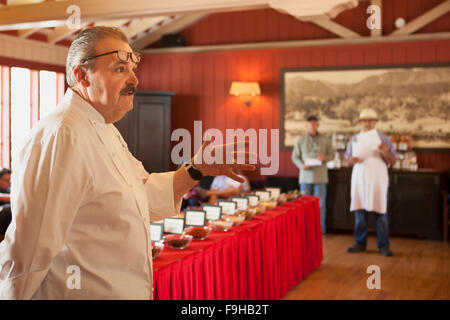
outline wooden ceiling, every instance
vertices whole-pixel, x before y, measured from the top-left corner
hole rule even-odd
[[[373,4],[383,9],[383,4],[392,6],[391,0],[327,0],[168,0],[160,1],[136,0],[0,0],[0,56],[13,58],[21,47],[35,49],[23,49],[19,58],[49,62],[56,59],[56,64],[63,65],[65,53],[72,40],[81,29],[87,26],[99,25],[120,27],[128,37],[133,48],[148,54],[159,50],[150,47],[166,34],[180,32],[211,14],[260,9],[274,10],[280,13],[290,15],[304,23],[313,24],[335,36],[324,40],[309,40],[291,41],[212,46],[208,49],[196,47],[161,49],[170,51],[209,50],[223,50],[310,45],[318,45],[322,42],[329,45],[353,43],[399,41],[437,39],[450,39],[450,30],[433,34],[414,33],[438,18],[450,16],[450,0],[430,0],[435,4],[426,7],[421,14],[408,20],[405,25],[387,33],[382,29],[373,29],[368,33],[362,34],[356,30],[339,22],[338,14],[357,8],[364,20],[372,13],[359,10],[363,2],[365,7]],[[29,50],[40,51],[40,56],[33,57]],[[72,19],[78,14],[79,20]],[[419,2],[423,0],[413,0]]]
[[[358,5],[358,0],[208,0],[172,0],[158,1],[136,0],[3,0],[4,4],[0,8],[0,31],[6,31],[10,34],[15,34],[21,38],[29,38],[44,41],[50,44],[66,44],[70,42],[81,28],[91,25],[103,25],[120,27],[130,39],[134,48],[142,49],[159,40],[164,34],[177,32],[201,19],[209,14],[219,12],[249,10],[265,8],[272,8],[280,12],[290,14],[300,19],[307,19],[311,21],[317,21],[327,27],[332,23],[330,19],[335,17],[342,11],[354,8]],[[72,9],[77,7],[80,19],[79,28],[68,27],[68,22],[75,13]],[[340,32],[344,35],[350,34],[349,30],[340,28]]]

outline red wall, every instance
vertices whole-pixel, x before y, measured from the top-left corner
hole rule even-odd
[[[150,90],[175,91],[172,113],[172,128],[186,128],[192,131],[194,120],[203,120],[203,130],[214,127],[223,130],[227,128],[279,128],[279,88],[280,69],[288,67],[309,67],[392,64],[450,62],[450,39],[440,41],[412,42],[381,44],[365,44],[359,45],[242,51],[213,52],[182,54],[146,55],[139,70],[140,90]],[[260,82],[262,95],[253,99],[251,107],[247,109],[238,98],[227,95],[232,80],[253,81]],[[450,168],[450,153],[427,153],[419,155],[419,167],[434,167],[439,170]],[[298,171],[290,159],[290,151],[281,151],[279,175],[286,176],[298,175]]]
[[[408,64],[450,62],[450,40],[437,41],[411,42],[283,49],[237,51],[182,54],[146,55],[139,70],[140,90],[164,90],[175,91],[172,120],[173,129],[183,127],[192,131],[194,120],[203,120],[204,129],[213,127],[223,130],[227,128],[279,128],[279,88],[280,69],[288,67],[313,67],[392,64]],[[210,15],[182,31],[188,45],[205,45],[333,38],[337,36],[313,24],[300,21],[289,15],[280,13],[271,9],[221,13]],[[383,36],[395,31],[395,18],[402,17],[408,22],[442,2],[444,0],[397,0],[383,2],[382,16]],[[334,21],[365,36],[369,36],[370,32],[366,26],[366,21],[369,15],[365,12],[371,1],[361,1],[356,9],[345,11],[336,17]],[[237,98],[227,95],[232,80],[260,81],[262,95],[253,99],[252,107],[246,108]],[[450,168],[450,153],[427,153],[418,154],[419,167],[442,170]],[[417,33],[450,32],[450,12],[415,32]],[[280,155],[280,166],[279,175],[288,176],[297,175],[298,171],[290,159],[290,151],[282,151]]]

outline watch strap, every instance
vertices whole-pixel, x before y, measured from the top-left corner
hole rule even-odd
[[[203,177],[203,174],[196,168],[195,167],[192,163],[186,163],[184,167],[185,167],[185,169],[192,179],[198,181]]]

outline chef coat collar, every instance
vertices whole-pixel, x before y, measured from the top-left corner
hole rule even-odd
[[[82,98],[79,94],[75,92],[70,88],[66,92],[64,99],[67,104],[76,106],[87,118],[95,123],[99,123],[104,124],[106,123],[104,118],[92,105]]]

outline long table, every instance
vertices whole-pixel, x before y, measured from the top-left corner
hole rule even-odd
[[[227,232],[212,231],[207,239],[202,241],[193,240],[186,250],[174,250],[166,246],[160,256],[153,260],[154,300],[194,300],[198,299],[213,300],[243,300],[250,299],[267,300],[280,299],[294,286],[301,282],[311,272],[320,266],[323,257],[320,218],[319,197],[305,196],[300,199],[275,208],[244,222],[240,225],[232,228]]]

